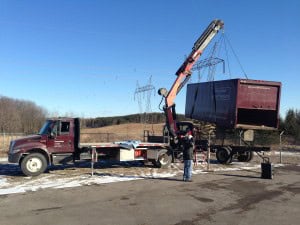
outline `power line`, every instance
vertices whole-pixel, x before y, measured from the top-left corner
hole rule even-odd
[[[235,52],[231,44],[231,43],[228,38],[227,35],[224,34],[224,36],[226,39],[228,43],[230,48],[231,48],[231,50],[233,53],[241,69],[243,73],[247,80],[248,78],[248,77],[239,59],[239,58]]]

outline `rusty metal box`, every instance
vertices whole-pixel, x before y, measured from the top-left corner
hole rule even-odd
[[[278,128],[279,120],[279,113],[281,86],[280,82],[265,81],[245,79],[231,79],[225,80],[188,84],[187,89],[186,98],[185,117],[207,122],[214,123],[218,126],[228,128],[257,129],[274,129]]]

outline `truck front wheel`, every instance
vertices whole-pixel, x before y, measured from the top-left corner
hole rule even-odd
[[[21,161],[21,169],[23,173],[27,176],[37,176],[44,172],[46,170],[47,166],[47,161],[45,157],[42,154],[38,153],[32,153],[28,155]]]

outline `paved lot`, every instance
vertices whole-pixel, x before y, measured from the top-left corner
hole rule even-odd
[[[260,169],[222,171],[194,174],[192,183],[181,182],[181,174],[169,178],[159,177],[154,178],[145,175],[144,179],[137,179],[125,182],[110,183],[104,184],[99,183],[84,185],[79,187],[55,189],[49,188],[17,194],[0,195],[0,225],[25,224],[44,224],[86,225],[101,224],[143,225],[158,224],[182,225],[207,224],[228,224],[232,225],[253,224],[270,224],[274,225],[291,224],[299,224],[300,218],[299,208],[300,202],[300,182],[299,177],[300,168],[299,164],[291,164],[275,168],[275,176],[273,180],[265,180],[260,178]]]

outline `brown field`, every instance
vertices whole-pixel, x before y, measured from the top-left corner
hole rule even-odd
[[[98,128],[90,128],[82,129],[81,134],[81,142],[107,142],[127,140],[144,140],[144,131],[147,130],[151,134],[157,135],[161,135],[162,133],[163,125],[165,124],[147,124],[135,123],[131,123],[129,124],[125,124],[109,126]]]

